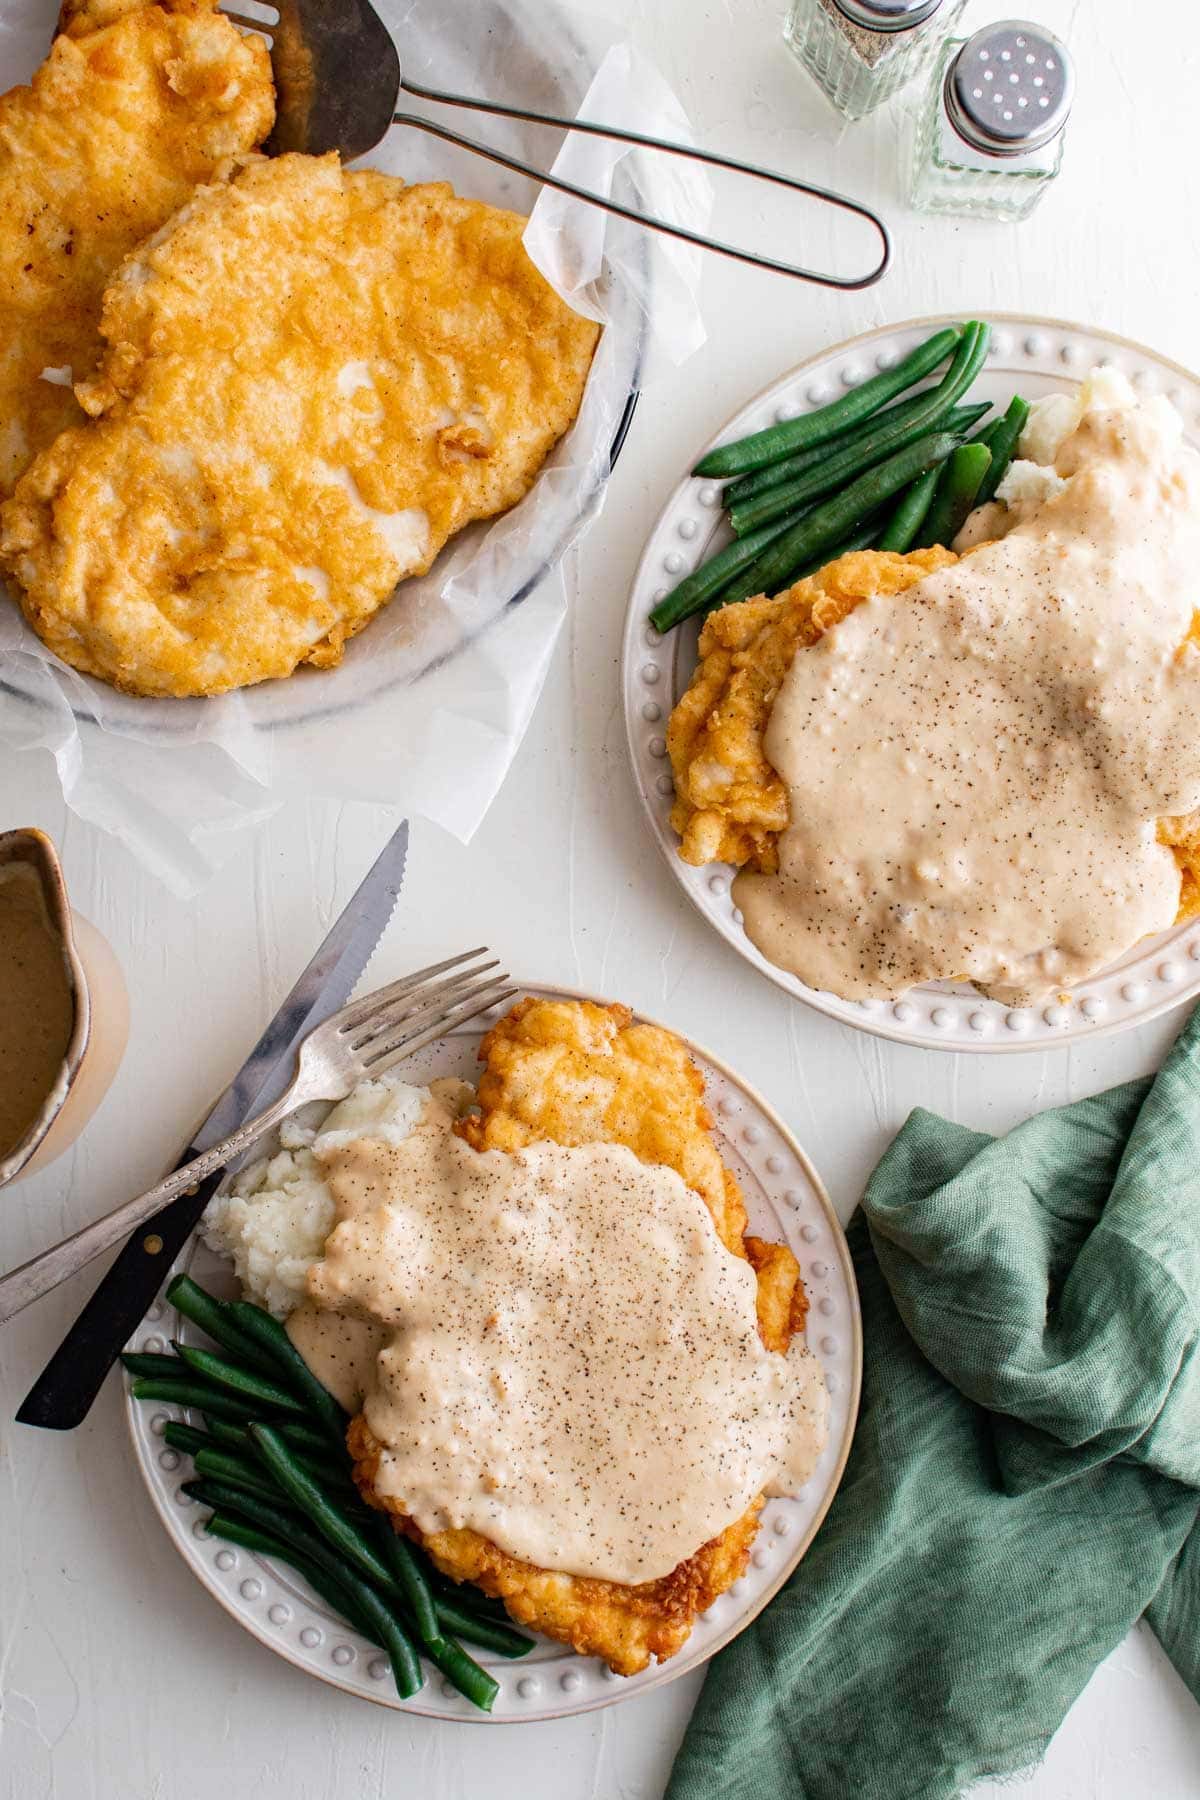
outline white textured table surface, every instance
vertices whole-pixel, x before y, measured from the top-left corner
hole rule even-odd
[[[928,311],[1004,308],[1096,322],[1194,365],[1200,181],[1186,122],[1200,71],[1190,0],[1157,0],[1138,27],[1122,0],[1037,0],[1030,10],[1071,40],[1080,75],[1065,171],[1035,218],[1016,229],[919,218],[905,211],[898,189],[904,105],[845,132],[781,48],[777,0],[608,0],[608,9],[665,69],[706,142],[872,197],[896,227],[896,266],[881,287],[844,298],[712,263],[704,278],[709,345],[644,398],[601,519],[577,557],[572,611],[526,744],[477,841],[467,849],[418,825],[402,904],[371,971],[382,978],[486,936],[516,971],[626,999],[705,1040],[757,1085],[793,1125],[846,1217],[877,1154],[915,1103],[988,1130],[1156,1066],[1180,1018],[1071,1052],[996,1058],[926,1054],[881,1044],[802,1009],[750,973],[686,907],[643,826],[626,765],[614,660],[628,580],[667,485],[722,417],[793,361],[862,328]],[[128,1455],[114,1379],[83,1430],[61,1438],[0,1424],[0,1732],[0,1780],[6,1800],[317,1800],[401,1795],[436,1800],[657,1800],[699,1680],[562,1725],[491,1728],[412,1721],[319,1687],[254,1644],[192,1581],[161,1535]],[[0,769],[0,825],[40,824],[60,843],[75,901],[109,936],[127,972],[134,1002],[131,1047],[113,1094],[72,1157],[2,1197],[0,1266],[8,1267],[155,1178],[259,1030],[379,846],[390,824],[382,810],[293,807],[257,836],[194,904],[178,903],[148,881],[115,844],[65,814],[48,760]],[[1142,1629],[1097,1673],[1036,1774],[1002,1791],[1047,1800],[1187,1799],[1200,1794],[1200,1713]],[[5,1329],[0,1363],[0,1419],[7,1420],[87,1290],[82,1280]],[[771,222],[740,195],[721,204],[720,224]],[[980,24],[1004,8],[974,0],[967,21]],[[828,248],[823,228],[803,243],[814,257]]]

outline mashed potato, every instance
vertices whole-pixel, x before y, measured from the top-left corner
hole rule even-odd
[[[1139,400],[1127,377],[1109,366],[1099,366],[1091,371],[1074,394],[1052,393],[1033,402],[1018,445],[1018,453],[997,488],[995,498],[972,512],[954,542],[953,549],[961,555],[983,543],[1002,536],[1064,490],[1067,481],[1054,467],[1061,445],[1072,435],[1087,414],[1098,411],[1133,409]],[[1152,399],[1146,405],[1161,404]]]
[[[1065,480],[1053,467],[1062,444],[1077,428],[1085,416],[1094,411],[1131,409],[1137,405],[1137,396],[1127,378],[1112,367],[1098,366],[1087,376],[1076,394],[1055,393],[1034,401],[1018,446],[1019,452],[997,489],[997,498],[1020,517],[1026,517],[1065,486]]]
[[[334,1217],[334,1204],[313,1151],[331,1149],[366,1136],[397,1144],[408,1136],[423,1114],[431,1092],[385,1076],[359,1085],[317,1125],[305,1117],[309,1108],[287,1120],[281,1128],[279,1153],[253,1161],[235,1177],[229,1189],[213,1197],[200,1225],[208,1247],[231,1258],[245,1297],[260,1303],[278,1317],[285,1317],[305,1295],[307,1269],[321,1257]]]
[[[1089,412],[1103,410],[1122,410],[1136,406],[1137,398],[1131,384],[1123,374],[1111,367],[1100,365],[1091,371],[1075,394],[1053,393],[1033,402],[1019,445],[1021,459],[1038,464],[1053,464],[1063,441],[1076,430],[1083,417]]]

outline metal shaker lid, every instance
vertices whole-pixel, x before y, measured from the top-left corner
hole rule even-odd
[[[1035,24],[1009,20],[986,26],[965,42],[947,70],[944,91],[946,114],[959,136],[976,149],[995,156],[1016,155],[1038,148],[1056,136],[1066,123],[1074,96],[1074,72],[1067,49],[1057,38]]]
[[[884,33],[904,31],[924,22],[940,8],[944,0],[833,0],[838,9],[850,22],[869,30]]]

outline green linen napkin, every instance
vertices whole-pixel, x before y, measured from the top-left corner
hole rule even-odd
[[[1144,1612],[1182,1678],[1200,1699],[1200,1045],[1200,1011],[1195,1013],[1159,1075],[1034,1118],[999,1140],[915,1111],[877,1167],[849,1233],[864,1313],[865,1363],[861,1414],[845,1478],[819,1534],[786,1590],[712,1665],[669,1781],[670,1800],[949,1800],[979,1776],[1013,1773],[1034,1764],[1095,1667]]]

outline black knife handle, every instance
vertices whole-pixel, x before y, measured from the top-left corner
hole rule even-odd
[[[224,1169],[203,1180],[194,1191],[184,1193],[149,1219],[128,1240],[15,1414],[18,1422],[62,1431],[77,1426],[86,1416],[114,1362],[151,1305],[171,1265],[194,1230],[207,1203],[224,1179]],[[175,1167],[181,1167],[199,1153],[189,1146]]]

